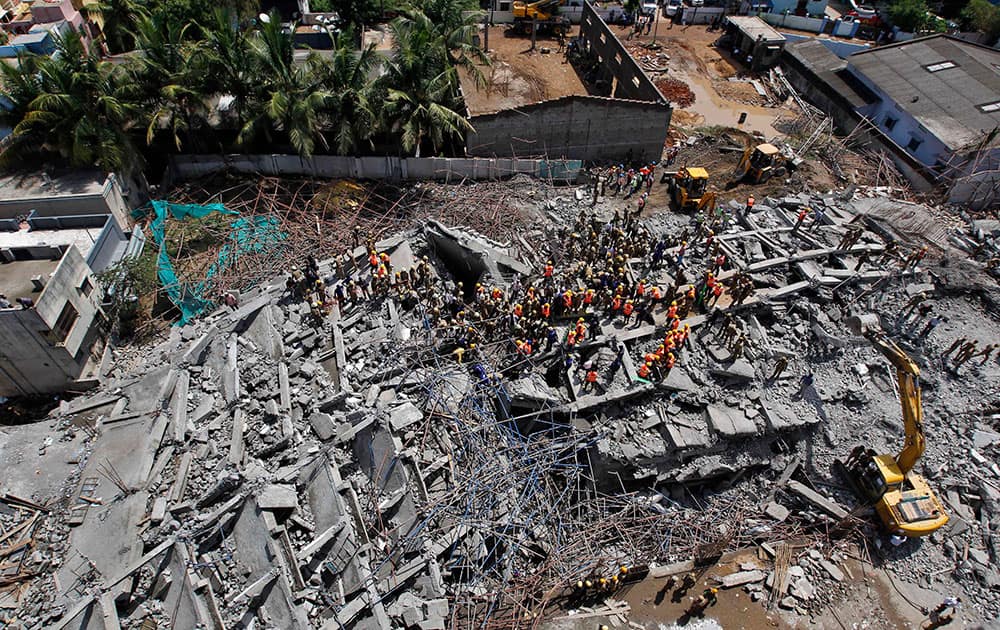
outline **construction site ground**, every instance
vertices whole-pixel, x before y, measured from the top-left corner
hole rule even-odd
[[[531,37],[518,36],[504,26],[489,27],[488,47],[492,65],[480,67],[488,85],[479,88],[467,68],[458,68],[465,101],[471,115],[478,115],[572,95],[587,95],[587,90],[574,69],[567,61],[555,38],[544,34],[537,37],[535,50],[531,49]],[[567,38],[576,36],[575,29]]]
[[[782,133],[774,126],[776,118],[797,116],[795,110],[762,96],[751,82],[736,79],[749,78],[743,66],[726,51],[714,46],[722,31],[709,31],[707,25],[684,26],[674,24],[661,16],[654,32],[629,38],[630,28],[612,27],[619,29],[618,36],[655,82],[662,77],[668,77],[686,84],[694,97],[693,103],[687,106],[675,106],[671,124],[686,127],[711,126],[737,126],[740,115],[746,112],[747,118],[740,128],[746,131],[760,133],[769,138]],[[655,43],[659,48],[648,46]]]

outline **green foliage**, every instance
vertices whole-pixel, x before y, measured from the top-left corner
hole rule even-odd
[[[9,161],[33,157],[50,160],[55,153],[70,165],[95,165],[111,171],[134,167],[138,155],[133,143],[143,130],[147,145],[162,137],[178,150],[197,150],[214,123],[236,123],[238,148],[280,150],[287,146],[306,158],[319,150],[347,154],[371,145],[374,134],[397,135],[404,152],[420,155],[421,147],[437,153],[472,129],[464,115],[456,68],[465,67],[480,83],[485,83],[480,67],[490,60],[474,43],[481,14],[462,15],[476,0],[421,0],[389,25],[395,37],[394,57],[383,61],[372,48],[356,50],[352,24],[365,22],[381,14],[381,1],[348,2],[329,0],[348,22],[347,27],[330,33],[335,45],[330,53],[295,53],[293,29],[285,28],[276,13],[266,22],[246,18],[248,0],[223,0],[213,3],[189,0],[105,0],[106,35],[113,50],[132,50],[136,53],[113,63],[101,59],[96,49],[88,52],[75,33],[58,41],[58,54],[51,57],[21,56],[18,67],[0,63],[0,95],[9,100],[9,108],[0,108],[0,121],[14,128],[10,150],[3,155]],[[223,97],[233,102],[227,112],[212,109]],[[377,65],[385,66],[381,77],[372,81]]]
[[[904,31],[911,32],[917,32],[923,30],[929,22],[928,6],[925,0],[894,0],[887,10],[887,15],[891,23]]]
[[[360,34],[361,27],[366,24],[370,25],[380,19],[384,8],[390,8],[392,3],[384,0],[327,0],[331,10],[339,15],[341,28],[354,28]]]
[[[994,41],[1000,36],[1000,7],[992,4],[987,0],[970,0],[961,14],[962,22],[968,28],[985,33]]]
[[[159,289],[155,249],[147,248],[142,255],[124,258],[95,277],[103,293],[103,303],[102,307],[107,318],[120,337],[128,338],[133,336],[139,317],[140,298],[153,293]]]
[[[316,13],[328,13],[334,11],[332,0],[309,0],[309,7],[311,12]]]
[[[119,68],[99,58],[95,50],[87,51],[79,34],[74,31],[63,37],[56,37],[56,53],[48,57],[21,57],[25,64],[5,78],[1,93],[15,104],[11,116],[22,115],[13,130],[10,148],[2,154],[5,162],[15,163],[50,152],[57,153],[72,166],[97,166],[108,171],[127,170],[134,166],[137,156],[128,132],[138,116],[138,107],[128,99]],[[14,79],[13,85],[8,85],[7,79]]]

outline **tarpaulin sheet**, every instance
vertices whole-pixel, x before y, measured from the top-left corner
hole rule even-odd
[[[186,323],[214,302],[205,294],[213,277],[233,266],[243,253],[260,253],[279,246],[288,236],[279,230],[279,220],[275,217],[260,216],[249,218],[237,218],[230,223],[231,231],[216,260],[209,269],[204,280],[191,284],[185,284],[180,281],[168,254],[165,242],[165,229],[168,216],[178,220],[197,219],[215,213],[235,216],[239,214],[221,204],[196,205],[176,204],[154,199],[151,203],[154,216],[150,226],[152,236],[158,247],[157,264],[157,276],[169,298],[181,311],[180,325]]]

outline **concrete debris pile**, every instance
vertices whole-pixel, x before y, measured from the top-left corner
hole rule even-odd
[[[865,340],[846,331],[847,315],[882,304],[883,321],[917,356],[944,343],[934,310],[920,307],[936,290],[920,245],[904,244],[899,224],[881,218],[872,200],[847,194],[797,195],[724,205],[693,217],[665,213],[646,220],[580,194],[547,203],[551,227],[517,234],[507,244],[433,221],[320,263],[311,257],[190,325],[179,327],[99,392],[62,405],[55,424],[62,433],[75,461],[60,508],[16,498],[15,512],[0,510],[7,545],[22,542],[34,519],[47,522],[21,574],[34,585],[0,600],[4,620],[30,627],[86,626],[372,628],[518,627],[565,605],[607,597],[627,582],[694,571],[735,550],[762,549],[760,561],[717,579],[722,588],[740,588],[765,605],[810,614],[837,600],[849,542],[876,535],[875,518],[830,477],[827,467],[861,441],[891,453],[902,441],[891,371]],[[972,563],[996,556],[997,472],[947,501],[965,528],[942,533],[898,566],[912,579],[923,578],[919,563],[977,573],[978,611],[996,614],[985,595],[997,573]],[[926,400],[935,411],[998,398],[997,380],[977,395],[939,380]],[[956,445],[929,443],[930,476],[941,482],[966,430],[955,423]],[[976,452],[989,472],[1000,439],[982,422]],[[957,546],[981,527],[989,545]],[[952,377],[996,368],[958,365]]]

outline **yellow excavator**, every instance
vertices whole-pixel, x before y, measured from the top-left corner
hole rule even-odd
[[[715,201],[715,193],[707,190],[709,175],[706,169],[699,167],[682,167],[668,179],[671,200],[675,208],[679,211],[693,210],[697,211],[707,207],[711,208]],[[665,173],[665,177],[669,175]]]
[[[872,449],[859,445],[842,465],[857,493],[866,501],[873,502],[877,513],[889,533],[910,537],[927,536],[946,524],[949,518],[941,503],[925,479],[913,470],[925,448],[925,441],[918,366],[903,350],[882,331],[876,315],[868,314],[859,317],[848,318],[847,325],[854,333],[864,335],[894,366],[898,383],[905,435],[904,447],[897,455],[878,454]]]
[[[513,17],[513,29],[515,33],[526,35],[531,33],[533,24],[537,25],[538,32],[551,32],[566,35],[569,31],[571,26],[569,20],[557,15],[558,7],[564,4],[564,0],[538,0],[530,3],[519,0],[515,0],[512,5]]]
[[[794,160],[786,155],[775,145],[768,143],[764,143],[755,146],[747,147],[734,173],[731,181],[727,187],[732,187],[742,181],[748,181],[754,184],[762,184],[774,177],[784,177],[796,164]]]

